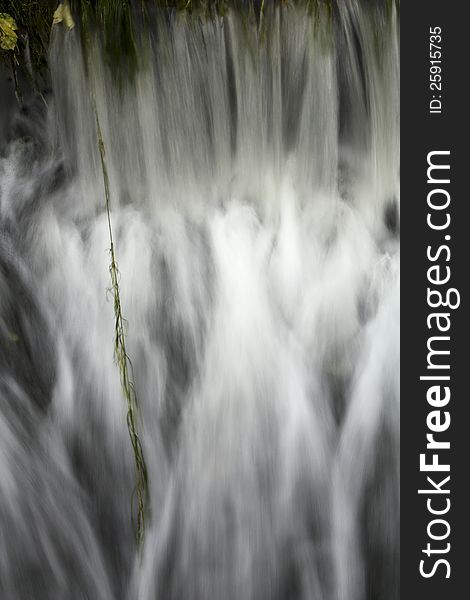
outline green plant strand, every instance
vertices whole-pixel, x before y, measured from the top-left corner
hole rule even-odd
[[[96,105],[93,100],[93,105],[96,123],[97,134],[103,180],[108,228],[110,243],[110,264],[109,269],[111,280],[111,290],[114,300],[115,329],[114,350],[114,356],[120,372],[120,378],[122,390],[127,402],[127,424],[135,460],[136,482],[132,497],[132,512],[134,508],[134,499],[137,499],[137,518],[133,520],[137,545],[141,548],[144,542],[146,517],[149,513],[149,501],[148,474],[141,443],[137,429],[138,407],[134,381],[132,364],[126,350],[125,320],[123,316],[120,297],[119,278],[119,272],[116,259],[110,210],[110,188],[105,156],[105,148]]]

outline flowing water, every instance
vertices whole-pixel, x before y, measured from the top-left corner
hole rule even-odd
[[[166,12],[140,33],[139,69],[134,78],[116,81],[96,41],[89,50],[89,70],[85,69],[78,29],[54,28],[50,51],[52,89],[46,110],[39,100],[13,116],[0,161],[0,593],[3,600],[393,600],[398,598],[399,327],[398,234],[399,132],[398,25],[394,8],[351,0],[310,16],[290,6],[267,12],[259,40],[257,25],[238,12],[208,20]],[[92,97],[95,101],[105,146],[122,303],[139,407],[139,431],[149,475],[151,510],[142,554],[136,551],[131,520],[134,464],[126,423],[126,406],[113,356],[114,318],[109,272],[109,237]]]

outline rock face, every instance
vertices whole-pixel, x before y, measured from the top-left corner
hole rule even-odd
[[[11,74],[3,63],[0,63],[0,104],[1,108],[0,113],[0,148],[4,149],[8,138],[8,130],[12,119],[15,101],[14,90],[14,86],[12,81]]]

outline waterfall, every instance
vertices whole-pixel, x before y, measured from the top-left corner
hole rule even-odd
[[[119,79],[107,61],[98,35],[90,38],[86,62],[79,27],[54,26],[49,53],[51,88],[46,108],[39,99],[14,112],[0,161],[0,597],[12,600],[397,600],[399,573],[399,79],[398,18],[393,4],[350,1],[313,11],[290,4],[266,8],[262,27],[246,10],[230,10],[225,16],[197,17],[184,12],[157,10],[148,24],[137,25],[138,70]],[[115,327],[109,272],[109,240],[94,105],[102,131],[110,188],[112,222],[127,343],[138,401],[139,434],[148,469],[151,510],[141,554],[136,550],[131,516],[135,473],[118,368],[113,359]]]

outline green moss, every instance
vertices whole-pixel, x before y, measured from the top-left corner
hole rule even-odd
[[[268,14],[276,4],[285,7],[292,5],[304,5],[313,16],[318,11],[328,10],[332,15],[335,0],[69,0],[73,16],[79,27],[83,38],[95,33],[100,37],[107,63],[119,78],[131,77],[137,68],[138,58],[136,24],[142,23],[154,9],[184,11],[196,17],[205,18],[223,17],[231,10],[255,14],[261,32]],[[37,77],[47,71],[47,56],[53,15],[58,4],[57,0],[0,0],[0,13],[4,12],[10,14],[18,25],[19,40],[15,55],[16,62],[22,69]],[[3,51],[2,56],[9,65],[10,59]],[[384,2],[397,2],[400,0],[384,0]],[[27,51],[29,47],[30,65]]]
[[[133,22],[133,6],[131,0],[71,0],[71,8],[80,23],[82,37],[87,37],[96,33],[101,39],[105,57],[107,63],[119,79],[135,73],[137,66],[137,53]]]

